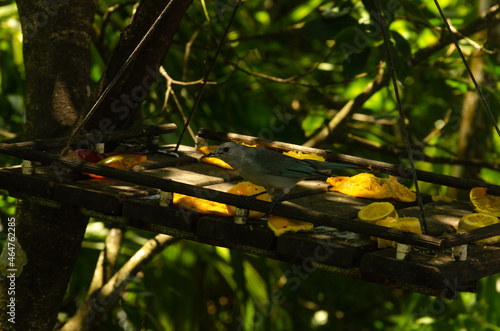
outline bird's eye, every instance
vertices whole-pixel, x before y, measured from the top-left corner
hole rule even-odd
[[[228,146],[227,148],[226,146],[223,150],[224,152],[228,152],[229,150]]]

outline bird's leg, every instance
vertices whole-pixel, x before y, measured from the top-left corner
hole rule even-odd
[[[252,199],[256,199],[257,197],[262,195],[268,193],[267,191],[265,191],[251,195],[247,196],[245,196],[245,198],[247,201],[251,201]]]
[[[282,197],[287,193],[283,192],[281,194],[271,201],[267,208],[268,212],[268,214],[272,214],[271,213],[273,209],[276,204],[281,203],[281,201]]]

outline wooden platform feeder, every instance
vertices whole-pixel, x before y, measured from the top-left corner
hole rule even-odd
[[[461,291],[475,292],[477,280],[500,272],[500,246],[475,246],[474,241],[500,235],[500,223],[465,233],[454,233],[459,218],[474,211],[469,202],[436,203],[426,195],[423,199],[429,235],[421,235],[357,221],[357,211],[374,201],[327,191],[327,183],[317,180],[305,180],[293,188],[286,201],[275,206],[272,214],[315,223],[314,232],[288,233],[276,238],[263,219],[239,224],[231,218],[202,215],[171,205],[173,192],[203,198],[236,206],[243,213],[249,209],[266,212],[269,203],[258,200],[250,200],[224,192],[241,180],[236,172],[199,162],[201,155],[194,147],[181,146],[176,157],[165,152],[173,151],[173,146],[156,146],[158,135],[174,131],[175,124],[116,132],[106,135],[84,135],[75,140],[81,146],[148,136],[149,148],[148,161],[141,164],[137,171],[125,171],[91,163],[60,158],[55,151],[63,148],[66,139],[58,139],[12,144],[0,144],[0,153],[21,158],[23,165],[0,169],[0,188],[7,190],[12,197],[36,199],[40,203],[55,207],[65,203],[79,207],[82,214],[137,228],[213,245],[222,246],[265,257],[303,265],[308,270],[322,270],[381,284],[394,286],[439,297],[451,298]],[[246,142],[280,151],[291,150],[321,154],[328,160],[347,162],[369,170],[398,176],[401,167],[386,163],[278,142],[265,142],[253,137],[201,129],[198,134],[196,144],[203,145],[209,140]],[[419,171],[418,178],[423,181],[444,183],[449,186],[468,189],[478,186],[487,186],[489,193],[500,194],[500,186]],[[399,215],[420,217],[419,210],[415,203],[394,203]],[[370,235],[399,242],[397,248],[378,249]],[[90,179],[81,172],[106,176],[102,179]]]

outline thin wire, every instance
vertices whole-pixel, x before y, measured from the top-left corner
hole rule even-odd
[[[405,117],[402,108],[399,92],[397,85],[397,80],[394,67],[391,56],[389,46],[389,42],[386,30],[385,29],[385,22],[383,19],[380,4],[380,0],[377,0],[376,3],[379,19],[381,23],[384,42],[387,53],[387,60],[390,70],[392,78],[393,86],[395,94],[399,112],[402,130],[410,164],[413,179],[419,208],[421,217],[420,224],[421,229],[423,234],[427,234],[427,226],[425,218],[423,205],[416,172],[414,165],[414,161],[407,130],[405,121]]]
[[[64,155],[71,144],[84,126],[99,107],[107,96],[111,90],[116,84],[118,80],[122,75],[139,52],[150,38],[162,19],[168,14],[168,12],[172,5],[177,0],[171,0],[165,7],[155,21],[151,26],[147,32],[134,49],[118,72],[113,78],[106,88],[95,103],[79,125],[74,129],[68,141],[65,146],[61,152],[61,156]]]
[[[227,26],[217,49],[210,67],[204,78],[194,104],[192,108],[188,118],[185,124],[181,133],[175,149],[176,153],[182,141],[184,135],[192,118],[201,98],[202,94],[207,83],[210,75],[215,65],[216,60],[220,51],[231,26],[237,11],[242,1],[243,0],[238,0],[234,10]]]
[[[450,26],[437,0],[434,0],[434,2],[442,18],[442,19],[451,35],[456,48],[466,68],[471,79],[480,98],[488,113],[498,135],[500,138],[500,130],[493,114],[486,101],[482,92],[464,56],[458,43],[457,39]]]

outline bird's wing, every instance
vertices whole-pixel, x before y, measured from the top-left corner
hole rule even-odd
[[[296,159],[285,155],[278,155],[281,157],[276,157],[275,152],[270,152],[274,154],[270,154],[266,153],[261,155],[263,162],[259,162],[258,166],[260,171],[266,174],[271,175],[294,178],[302,178],[307,177],[313,175],[316,170],[312,165],[308,163],[303,160]]]

